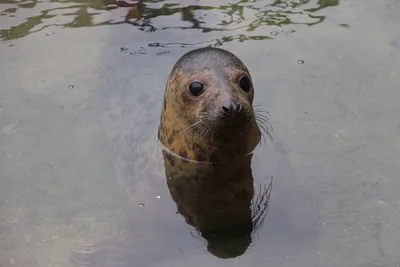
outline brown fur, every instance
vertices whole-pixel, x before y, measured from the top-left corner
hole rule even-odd
[[[224,50],[215,48],[203,48],[190,51],[181,57],[174,66],[171,72],[166,86],[162,111],[158,133],[158,137],[161,143],[172,152],[188,159],[203,162],[220,162],[243,156],[251,152],[259,142],[261,137],[260,130],[254,119],[253,109],[254,87],[248,93],[240,89],[239,80],[244,74],[251,79],[251,75],[245,65],[233,54]],[[237,118],[235,127],[229,126],[223,126],[224,122],[218,113],[222,106],[223,99],[232,98],[242,105],[247,117]],[[188,90],[189,84],[194,81],[201,81],[205,87],[204,93],[198,97],[193,97]],[[195,125],[200,119],[204,121],[199,125]],[[211,128],[215,126],[219,129]]]

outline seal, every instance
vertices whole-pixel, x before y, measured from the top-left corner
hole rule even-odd
[[[196,228],[208,242],[208,251],[219,258],[232,258],[243,254],[251,242],[251,235],[262,223],[265,217],[272,185],[272,180],[268,188],[260,193],[255,204],[260,209],[252,209],[252,200],[254,195],[253,180],[251,169],[252,152],[261,139],[261,131],[253,108],[254,88],[250,72],[243,62],[231,52],[218,48],[207,47],[190,51],[178,59],[171,72],[165,89],[162,113],[158,130],[158,138],[168,151],[163,151],[167,184],[172,198],[175,202],[179,212],[188,224]],[[198,163],[212,163],[211,167],[207,164]]]
[[[243,156],[253,151],[260,141],[261,133],[253,108],[254,90],[252,79],[249,71],[242,61],[231,52],[218,48],[207,47],[193,50],[183,55],[175,64],[170,74],[165,90],[163,106],[158,133],[158,137],[161,143],[172,152],[182,157],[199,162],[206,162],[213,163],[227,161]]]
[[[159,162],[153,158],[155,144],[144,134],[138,135],[138,124],[127,120],[119,124],[127,128],[131,125],[135,127],[116,134],[110,144],[118,144],[118,149],[112,148],[117,153],[116,162],[122,167],[116,179],[121,191],[128,203],[126,213],[128,218],[126,229],[117,241],[110,239],[93,246],[86,246],[84,250],[72,253],[72,262],[77,266],[115,267],[142,266],[149,266],[149,259],[162,257],[166,247],[171,247],[170,240],[176,238],[168,235],[179,223],[172,205],[174,202],[179,214],[184,217],[187,224],[195,228],[208,243],[208,251],[219,258],[231,258],[243,254],[251,243],[250,235],[261,226],[267,210],[271,185],[259,194],[257,201],[250,203],[255,195],[251,167],[252,153],[266,132],[266,117],[257,113],[253,105],[255,92],[252,78],[248,69],[242,61],[231,52],[218,48],[206,47],[190,51],[178,59],[170,73],[165,87],[163,100],[160,106],[161,110],[155,130],[161,150]],[[164,196],[164,201],[154,203],[155,194]],[[136,134],[134,143],[132,137],[126,138],[122,134]],[[171,198],[169,202],[165,195],[169,191]],[[141,208],[137,207],[139,203],[143,204]]]

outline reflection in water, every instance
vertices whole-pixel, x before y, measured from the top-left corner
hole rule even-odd
[[[271,38],[278,34],[262,29],[268,26],[276,26],[281,27],[294,24],[313,25],[323,22],[326,17],[313,14],[321,9],[339,4],[339,0],[286,0],[262,1],[239,0],[235,3],[228,3],[217,5],[202,5],[196,0],[184,1],[155,1],[143,0],[139,1],[111,0],[96,1],[90,0],[73,0],[66,2],[61,0],[48,2],[0,0],[0,15],[11,18],[17,16],[25,8],[39,9],[40,13],[36,16],[29,17],[22,23],[0,30],[0,39],[9,40],[21,38],[31,33],[40,31],[51,26],[70,28],[121,24],[128,23],[140,30],[150,32],[173,29],[190,29],[199,30],[204,33],[219,31],[228,33],[215,40],[210,40],[206,43],[215,46],[220,46],[224,43],[236,40],[240,42],[248,40],[262,40]],[[125,15],[121,20],[120,12],[122,8]],[[289,29],[284,32],[288,34],[294,31]],[[257,29],[262,31],[256,33]],[[178,15],[180,19],[176,19]]]
[[[255,198],[255,203],[251,203],[254,195],[253,180],[251,165],[252,154],[228,163],[221,164],[204,164],[194,163],[172,155],[164,150],[163,154],[168,187],[171,195],[177,206],[178,211],[185,219],[186,223],[196,228],[202,237],[206,239],[208,243],[207,248],[209,252],[220,258],[233,258],[244,254],[251,243],[253,233],[262,225],[268,209],[268,203],[272,187],[272,178],[270,185]]]
[[[213,255],[221,259],[234,258],[244,254],[251,245],[253,241],[252,237],[263,224],[268,211],[272,187],[272,177],[268,186],[260,187],[258,194],[254,194],[254,182],[251,168],[252,154],[243,157],[230,162],[211,164],[198,163],[181,158],[163,150],[165,177],[170,194],[176,204],[178,213],[184,217],[187,224],[195,228],[199,235],[207,241],[207,249]],[[144,256],[147,260],[147,256],[144,252],[150,247],[142,244],[145,240],[138,241],[137,231],[129,232],[129,227],[120,237],[108,239],[95,245],[83,246],[81,251],[73,251],[71,260],[75,266],[100,267],[131,267],[133,263],[142,262]],[[167,254],[171,253],[164,245],[178,233],[163,231],[154,227],[152,231],[157,236],[163,251]],[[136,225],[136,220],[141,220],[137,217],[129,224]],[[168,214],[172,215],[175,210],[167,210]],[[160,211],[152,211],[152,213],[160,213]],[[140,216],[138,212],[134,217]],[[158,250],[153,247],[154,252]]]

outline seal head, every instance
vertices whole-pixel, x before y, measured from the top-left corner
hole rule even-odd
[[[251,76],[247,68],[242,61],[233,54],[223,49],[207,47],[193,50],[183,55],[175,64],[169,76],[165,91],[163,107],[158,134],[158,138],[166,148],[184,158],[200,162],[219,162],[246,155],[252,151],[260,141],[261,133],[255,119],[253,108],[254,90]]]

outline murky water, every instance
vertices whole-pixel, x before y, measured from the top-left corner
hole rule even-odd
[[[74,261],[84,264],[89,259],[103,266],[399,266],[400,184],[398,179],[400,151],[399,91],[400,47],[400,3],[394,0],[233,1],[0,1],[0,266],[73,266]],[[265,217],[250,237],[221,242],[208,239],[197,231],[188,211],[182,210],[176,193],[166,176],[163,154],[157,145],[156,135],[166,80],[173,64],[182,54],[194,48],[208,45],[221,47],[233,52],[247,64],[255,83],[255,103],[268,112],[274,141],[257,148],[251,161],[252,177],[243,184],[253,183],[255,203],[260,190],[274,177],[267,204],[263,199]],[[252,217],[238,204],[238,214]],[[96,256],[82,255],[82,251],[96,251]]]

